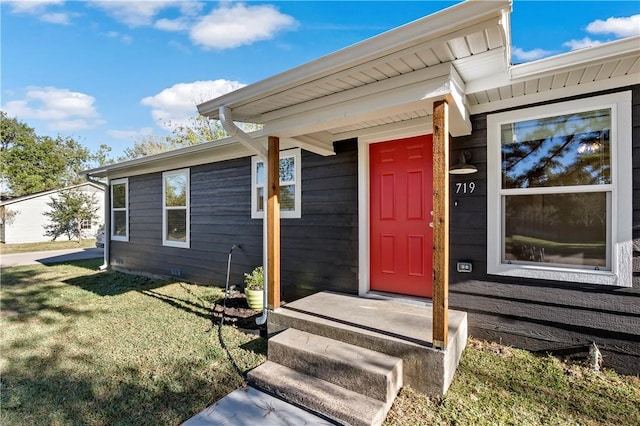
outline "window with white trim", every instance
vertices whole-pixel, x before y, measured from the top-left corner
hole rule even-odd
[[[632,250],[629,245],[631,238],[631,101],[630,92],[619,93],[490,115],[487,119],[488,151],[488,273],[512,276],[625,286],[631,286],[631,271],[628,265]]]
[[[129,241],[128,223],[129,221],[128,200],[128,178],[124,178],[120,179],[111,180],[111,240],[120,241]]]
[[[281,218],[301,218],[301,153],[300,149],[292,149],[280,152],[280,163],[279,167],[280,185],[280,214]],[[255,155],[252,159],[252,200],[251,204],[252,212],[252,218],[263,218],[267,195],[266,168],[266,163],[260,158]]]
[[[186,248],[190,247],[190,169],[182,169],[163,173],[163,245],[173,247]]]

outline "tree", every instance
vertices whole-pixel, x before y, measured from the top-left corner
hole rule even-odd
[[[59,136],[54,139],[48,136],[38,136],[32,128],[14,118],[8,118],[3,111],[0,117],[2,130],[0,148],[1,148],[0,171],[4,185],[11,196],[20,196],[64,187],[82,182],[79,172],[86,169],[94,158],[89,150],[71,137],[64,138]]]
[[[69,240],[77,238],[79,242],[83,239],[82,228],[83,222],[95,223],[98,217],[97,213],[99,208],[95,195],[74,188],[62,191],[57,198],[51,196],[51,202],[47,203],[51,210],[43,214],[49,218],[51,223],[45,226],[45,235],[51,236],[54,241],[61,235],[66,235]]]
[[[169,122],[166,125],[171,128],[171,134],[165,137],[151,136],[147,136],[138,141],[135,141],[133,146],[124,150],[124,156],[119,157],[117,161],[124,161],[160,153],[184,147],[196,145],[221,139],[227,137],[226,133],[219,120],[212,120],[203,116],[198,116],[190,119],[187,124],[180,124]],[[261,129],[261,125],[250,123],[235,123],[246,132],[249,132]]]

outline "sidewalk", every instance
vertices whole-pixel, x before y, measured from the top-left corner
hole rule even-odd
[[[249,386],[233,392],[185,422],[182,426],[216,426],[220,425],[247,426],[280,426],[303,425],[316,425],[329,426],[334,424],[322,418]]]
[[[0,254],[0,268],[38,264],[46,264],[64,262],[74,260],[90,259],[103,257],[104,253],[103,248],[80,248],[76,249],[55,250],[45,251],[8,254]]]

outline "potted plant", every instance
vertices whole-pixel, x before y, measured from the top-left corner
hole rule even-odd
[[[263,306],[264,273],[263,266],[258,266],[250,273],[244,273],[245,293],[246,298],[249,308],[256,310],[262,310]]]

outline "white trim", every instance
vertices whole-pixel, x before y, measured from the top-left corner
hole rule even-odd
[[[163,172],[162,177],[162,242],[163,246],[182,248],[190,248],[190,169],[188,168]],[[167,177],[175,176],[179,176],[184,174],[186,177],[186,195],[185,206],[173,207],[166,207],[166,190],[165,186]],[[186,219],[185,228],[186,230],[185,241],[175,241],[167,239],[167,210],[182,210],[186,210]]]
[[[110,239],[114,241],[129,241],[129,195],[128,178],[121,178],[121,179],[110,180],[109,190],[110,202],[110,216],[111,230],[109,234]],[[124,236],[113,235],[114,229],[114,222],[115,224],[114,215],[114,211],[125,211],[126,215],[126,231]],[[113,187],[116,185],[125,184],[125,208],[115,208],[113,200]]]
[[[498,275],[630,287],[632,282],[632,168],[631,91],[618,93],[505,112],[487,116],[488,183],[487,200],[487,273]],[[611,134],[612,184],[593,189],[594,191],[605,190],[611,192],[611,219],[609,236],[611,271],[584,270],[540,265],[501,264],[502,234],[502,208],[498,209],[500,214],[491,214],[495,207],[502,205],[501,188],[500,139],[499,126],[505,123],[597,109],[611,107]],[[567,192],[564,187],[553,192]],[[546,188],[534,191],[549,193]]]
[[[292,219],[301,218],[301,176],[302,172],[301,149],[298,148],[280,151],[279,156],[280,160],[287,158],[294,158],[295,168],[295,181],[280,182],[280,185],[295,185],[294,200],[294,210],[280,210],[280,217],[283,219]],[[263,159],[258,156],[252,156],[251,161],[251,219],[264,219],[264,210],[258,210],[257,199],[257,190],[258,188],[256,176],[256,167],[258,163],[266,163]],[[266,175],[267,171],[265,164],[264,203],[266,204],[267,193],[266,188]]]
[[[369,142],[363,139],[358,140],[358,213],[359,255],[359,273],[358,294],[361,296],[367,294],[370,289],[370,212],[369,205],[370,201],[369,162]]]

